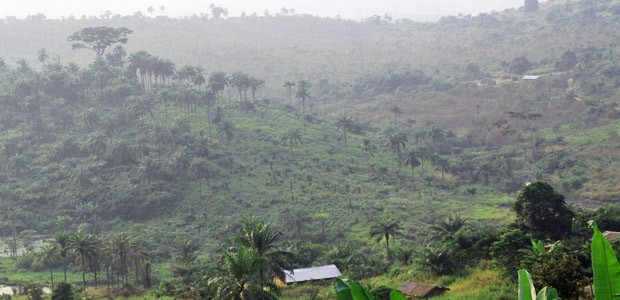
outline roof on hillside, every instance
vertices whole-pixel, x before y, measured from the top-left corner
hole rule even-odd
[[[620,232],[610,231],[605,231],[604,233],[603,231],[603,236],[610,242],[612,243],[618,241],[620,241]]]
[[[522,80],[535,80],[540,78],[542,76],[536,75],[526,75],[522,77]]]
[[[445,292],[451,290],[445,287],[410,281],[406,281],[399,289],[404,294],[409,297],[413,297],[424,298],[431,296],[438,295]]]
[[[290,283],[317,280],[337,278],[337,277],[343,276],[336,266],[332,264],[323,266],[306,268],[296,269],[292,271],[285,271],[285,275],[286,283]]]

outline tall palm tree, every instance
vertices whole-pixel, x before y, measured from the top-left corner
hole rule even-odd
[[[284,83],[283,87],[286,87],[288,91],[289,101],[289,105],[292,105],[292,92],[291,94],[292,88],[297,84],[293,81],[291,81],[289,80]]]
[[[372,142],[370,139],[363,139],[361,143],[361,149],[364,153],[367,158],[374,155],[377,149],[377,148]]]
[[[250,77],[249,80],[249,85],[252,95],[253,103],[256,104],[256,99],[255,94],[257,90],[265,84],[265,82],[261,79],[253,77]]]
[[[49,56],[45,48],[42,48],[37,51],[37,57],[38,61],[44,64],[49,58]]]
[[[64,231],[60,231],[62,232],[57,232],[54,237],[55,242],[57,243],[59,252],[61,257],[62,257],[63,263],[64,282],[66,282],[66,258],[69,250],[68,246],[71,235],[68,232]]]
[[[293,146],[298,144],[302,142],[302,138],[300,133],[298,129],[290,129],[281,137],[280,141],[281,143],[285,143],[289,145],[291,153],[293,153]]]
[[[114,56],[120,60],[123,60],[127,55],[127,53],[125,49],[122,45],[118,45],[114,47],[112,52],[113,56]]]
[[[300,100],[301,100],[302,104],[302,116],[305,127],[305,113],[306,109],[305,108],[305,101],[311,97],[311,95],[308,90],[310,84],[308,81],[304,80],[300,80],[297,85],[298,87],[295,97]]]
[[[222,101],[224,95],[223,93],[226,88],[229,84],[229,79],[226,73],[221,71],[220,71],[212,73],[209,77],[208,82],[208,83],[211,90],[218,95],[218,101]]]
[[[218,123],[217,129],[218,135],[226,140],[226,144],[227,144],[233,139],[234,135],[234,125],[228,120],[223,120],[222,122]]]
[[[444,130],[439,127],[435,125],[432,125],[427,131],[427,136],[430,137],[433,144],[434,145],[436,145],[437,142],[445,138],[445,134]]]
[[[435,159],[433,163],[435,165],[435,169],[436,171],[440,171],[441,173],[442,180],[445,180],[445,174],[446,172],[450,172],[450,166],[451,168],[450,160],[444,157],[440,156]]]
[[[389,147],[394,156],[395,161],[399,167],[403,166],[402,165],[402,151],[405,147],[408,140],[406,134],[402,132],[395,132],[397,133],[392,133],[388,135],[386,140],[385,145]]]
[[[341,130],[343,131],[344,141],[344,145],[346,149],[347,141],[347,132],[349,132],[353,129],[354,125],[353,117],[347,114],[343,114],[338,118],[336,122],[336,126]]]
[[[133,242],[133,238],[128,234],[124,232],[118,233],[112,233],[106,241],[104,248],[105,251],[109,257],[110,264],[113,268],[117,270],[117,274],[120,274],[123,282],[126,283],[127,281],[128,268],[130,261],[131,249]]]
[[[389,247],[389,243],[390,237],[395,237],[398,233],[399,235],[402,228],[398,222],[399,221],[391,220],[379,220],[372,225],[370,229],[370,234],[371,238],[376,238],[376,242],[380,242],[383,239],[385,239],[386,251],[386,259],[391,260],[392,255]]]
[[[284,270],[290,269],[291,265],[289,263],[293,256],[292,252],[281,250],[281,244],[282,232],[272,230],[270,223],[259,222],[255,223],[251,222],[245,225],[241,233],[236,239],[237,243],[245,247],[255,250],[261,260],[258,271],[259,275],[259,282],[263,285],[272,281],[274,275],[284,282],[285,276]]]
[[[261,267],[264,263],[264,258],[253,248],[242,246],[237,249],[235,253],[225,253],[224,259],[225,271],[225,275],[216,279],[214,283],[218,287],[217,292],[216,299],[229,300],[253,299],[270,300],[275,300],[280,292],[274,284],[268,284],[269,290],[266,290],[259,274]]]
[[[301,240],[302,231],[307,228],[308,228],[308,224],[312,223],[312,218],[308,215],[306,211],[297,209],[293,210],[287,210],[283,215],[285,219],[283,221],[290,224],[295,230],[297,238]]]
[[[411,149],[406,156],[405,163],[406,165],[410,166],[411,170],[411,176],[412,184],[413,186],[415,180],[414,173],[414,169],[417,167],[421,165],[418,152],[414,149]]]
[[[72,251],[74,254],[79,255],[79,259],[82,267],[82,272],[83,286],[86,287],[85,270],[87,262],[92,262],[96,259],[98,250],[100,246],[98,241],[95,236],[87,233],[79,232],[70,237],[68,244],[68,249]],[[93,268],[95,272],[96,272],[96,268]]]
[[[389,109],[394,115],[394,120],[396,123],[398,116],[399,118],[402,114],[402,107],[401,109],[400,105],[391,105]]]
[[[36,262],[41,263],[48,264],[50,269],[50,274],[51,286],[52,290],[54,286],[53,267],[54,263],[59,259],[59,253],[57,245],[53,243],[47,243],[40,248],[36,256]]]

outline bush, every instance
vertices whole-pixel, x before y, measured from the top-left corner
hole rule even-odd
[[[74,299],[74,295],[71,284],[69,284],[65,282],[61,282],[56,285],[56,286],[52,292],[51,300],[72,300]]]

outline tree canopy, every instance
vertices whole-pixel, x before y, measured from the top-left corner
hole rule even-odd
[[[90,27],[84,28],[74,33],[66,39],[68,40],[66,41],[73,42],[72,49],[88,49],[96,52],[97,56],[101,57],[109,46],[117,43],[126,44],[128,40],[127,35],[132,33],[132,31],[124,27],[114,28],[103,26],[99,27]]]
[[[522,228],[532,234],[535,238],[544,239],[558,240],[568,236],[571,230],[571,225],[574,214],[568,207],[565,201],[565,197],[555,191],[548,183],[541,181],[528,182],[521,190],[514,205],[514,209],[516,213],[516,223]]]

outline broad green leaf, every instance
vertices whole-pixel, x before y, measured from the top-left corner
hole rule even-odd
[[[351,288],[348,282],[345,281],[339,278],[337,278],[334,283],[334,287],[337,297],[338,300],[353,300],[353,298],[351,294]]]
[[[594,291],[597,300],[610,300],[620,293],[620,265],[614,252],[608,240],[603,235],[594,221],[590,221],[589,224],[594,232],[592,239],[591,250],[592,267],[594,280]]]
[[[547,286],[540,290],[536,297],[536,300],[558,300],[560,299],[556,289],[552,287]]]
[[[351,280],[349,280],[349,281],[351,288],[351,292],[353,299],[354,300],[375,300],[376,298],[365,288],[361,286],[358,282]]]
[[[390,300],[407,300],[406,296],[400,291],[398,290],[393,290],[390,296]]]
[[[528,271],[524,269],[520,269],[518,272],[518,284],[519,282],[518,299],[521,300],[533,300],[537,299],[536,296],[535,291],[530,275]]]
[[[362,287],[359,283],[352,280],[346,279],[343,280],[338,278],[334,283],[334,287],[338,300],[376,300],[377,298],[372,295],[366,288]]]
[[[544,243],[540,240],[536,241],[532,239],[531,238],[532,248],[533,253],[538,256],[545,254],[545,250]]]

